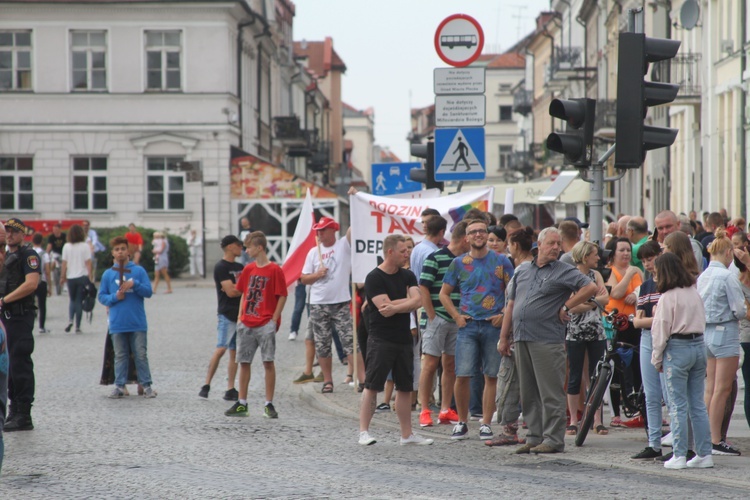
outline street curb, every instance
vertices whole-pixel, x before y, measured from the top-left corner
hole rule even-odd
[[[747,490],[750,489],[750,478],[746,481],[724,476],[710,476],[711,471],[728,471],[736,477],[745,477],[748,457],[730,457],[736,466],[728,467],[723,462],[715,469],[707,469],[701,470],[685,469],[686,474],[707,472],[700,477],[679,475],[683,471],[671,471],[659,466],[649,467],[650,462],[632,462],[627,451],[616,447],[615,442],[623,442],[628,438],[632,437],[633,433],[624,434],[619,437],[613,434],[608,435],[606,439],[613,443],[612,453],[607,455],[608,463],[600,457],[583,457],[579,452],[588,449],[584,446],[578,448],[572,443],[566,443],[566,452],[561,454],[547,455],[513,455],[513,447],[483,447],[489,450],[500,450],[504,448],[509,451],[508,456],[524,459],[535,459],[540,462],[565,460],[602,468],[614,468],[647,474],[661,478],[678,478],[682,480],[698,480],[702,482]],[[317,410],[335,416],[359,422],[359,412],[343,406],[342,403],[351,399],[351,395],[345,395],[346,399],[336,398],[336,393],[325,395],[319,392],[318,383],[301,384],[299,396],[301,400]],[[420,434],[448,444],[459,443],[448,436],[421,428],[414,428]],[[399,424],[385,420],[374,418],[372,422],[373,427],[399,431]],[[351,387],[345,386],[337,395],[344,391],[354,392]]]

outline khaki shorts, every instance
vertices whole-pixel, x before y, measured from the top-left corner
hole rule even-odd
[[[441,317],[436,315],[434,319],[428,322],[422,336],[422,353],[437,357],[439,357],[443,354],[455,356],[457,334],[458,328],[455,322],[451,322]]]

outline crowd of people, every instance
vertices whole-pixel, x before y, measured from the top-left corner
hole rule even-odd
[[[349,371],[344,384],[361,383],[359,445],[377,443],[369,428],[375,411],[390,411],[392,400],[401,427],[401,445],[430,445],[434,441],[413,432],[411,412],[418,408],[418,426],[452,425],[451,439],[470,439],[470,421],[478,421],[477,436],[488,446],[516,445],[515,454],[564,452],[566,437],[580,432],[580,412],[590,378],[611,342],[618,343],[617,367],[609,394],[610,427],[646,425],[647,446],[631,458],[661,460],[668,469],[713,467],[713,455],[741,455],[728,441],[727,432],[738,390],[737,377],[741,353],[750,351],[750,248],[745,221],[720,213],[679,215],[667,210],[656,215],[652,231],[644,217],[623,216],[608,226],[602,247],[587,239],[587,224],[573,217],[537,232],[509,213],[499,218],[473,208],[448,233],[447,220],[435,209],[425,209],[420,220],[425,237],[419,244],[404,235],[392,234],[383,241],[381,262],[363,282],[351,287],[351,231],[337,237],[340,226],[333,218],[323,217],[312,226],[318,241],[308,254],[295,288],[295,303],[288,341],[296,340],[306,305],[309,316],[305,338],[305,370],[293,383],[320,382],[324,394],[334,393],[332,369],[333,347]],[[38,316],[40,333],[46,333],[46,299],[56,287],[50,269],[59,261],[60,286],[67,287],[70,303],[67,331],[80,332],[82,294],[95,275],[95,254],[104,249],[90,225],[73,225],[65,235],[57,224],[46,241],[37,233],[28,247],[23,240],[33,231],[18,219],[9,219],[0,234],[2,332],[0,338],[0,403],[5,431],[32,430],[31,410],[34,395],[33,326]],[[266,234],[252,229],[245,217],[240,238],[229,234],[220,241],[224,257],[213,267],[217,298],[217,340],[199,396],[207,399],[222,356],[229,350],[225,399],[234,403],[225,413],[226,417],[249,416],[248,395],[251,363],[260,348],[265,380],[264,416],[279,418],[274,406],[276,337],[287,298],[286,278],[279,265],[268,258]],[[108,310],[108,355],[102,380],[114,384],[110,398],[128,396],[127,383],[138,383],[138,394],[155,398],[146,349],[148,326],[143,302],[157,290],[161,270],[169,293],[173,289],[167,273],[169,244],[159,232],[154,234],[155,283],[138,263],[144,240],[132,224],[128,233],[108,242],[114,263],[102,276],[98,299]],[[621,413],[622,398],[642,391],[645,396],[644,414],[625,420]],[[614,331],[600,312],[616,310],[628,319]],[[599,407],[592,427],[599,436],[610,433]],[[663,406],[668,407],[670,432],[663,436]],[[745,414],[750,416],[750,398],[745,392]],[[743,363],[742,374],[748,381],[750,369]]]

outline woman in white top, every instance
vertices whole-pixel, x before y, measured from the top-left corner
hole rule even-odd
[[[81,333],[80,326],[83,312],[82,307],[84,295],[84,289],[92,278],[91,251],[90,245],[86,243],[86,236],[81,225],[76,225],[72,225],[68,233],[67,242],[63,247],[61,273],[61,285],[67,281],[69,300],[69,323],[65,331],[70,332],[75,318],[76,333]]]
[[[152,243],[153,247],[154,267],[154,275],[153,292],[156,293],[160,280],[160,275],[163,277],[167,285],[167,289],[166,293],[172,293],[171,279],[168,273],[169,263],[169,259],[168,255],[169,249],[169,243],[164,234],[160,232],[155,232],[153,235],[153,239]]]

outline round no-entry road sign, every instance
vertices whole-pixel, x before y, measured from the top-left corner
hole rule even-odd
[[[484,35],[480,24],[473,17],[463,14],[454,14],[443,20],[437,28],[434,39],[435,48],[440,58],[446,63],[455,67],[461,67],[469,65],[479,57],[482,51],[484,43]]]

